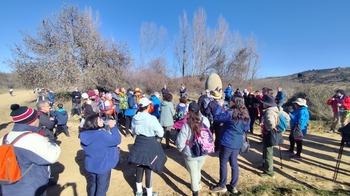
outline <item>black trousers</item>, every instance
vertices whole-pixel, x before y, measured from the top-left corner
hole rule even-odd
[[[290,147],[289,151],[294,152],[294,147],[296,142],[297,149],[297,153],[296,154],[300,156],[301,155],[302,147],[302,140],[295,140],[293,136],[294,135],[289,135]]]

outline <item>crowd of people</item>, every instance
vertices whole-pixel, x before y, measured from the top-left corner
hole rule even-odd
[[[273,89],[267,88],[251,92],[245,89],[233,91],[230,83],[223,92],[216,90],[204,90],[198,101],[188,101],[186,87],[182,84],[179,93],[179,104],[174,105],[173,96],[165,85],[161,92],[155,92],[150,96],[144,94],[140,88],[115,88],[113,92],[100,92],[96,89],[91,89],[81,93],[76,87],[71,94],[72,109],[70,113],[71,117],[76,115],[81,116],[79,128],[79,137],[85,153],[85,168],[89,173],[87,195],[106,195],[110,181],[111,171],[119,161],[119,150],[118,145],[122,142],[120,132],[126,136],[135,138],[134,144],[129,154],[128,161],[136,166],[135,195],[158,195],[153,190],[152,172],[161,173],[167,160],[166,151],[170,149],[171,132],[175,130],[176,134],[174,141],[178,150],[182,152],[191,181],[191,189],[194,195],[198,195],[201,188],[201,169],[205,161],[205,154],[198,156],[192,152],[193,138],[201,135],[201,130],[206,129],[210,130],[215,139],[215,152],[219,153],[220,171],[220,180],[209,189],[214,192],[227,192],[238,193],[237,188],[239,177],[238,155],[244,142],[244,136],[248,133],[255,134],[254,125],[259,124],[261,128],[262,148],[263,153],[261,167],[262,171],[261,177],[275,178],[273,170],[273,150],[274,144],[271,145],[271,139],[268,135],[276,131],[279,121],[279,114],[284,115],[290,122],[291,131],[289,137],[290,147],[287,153],[291,153],[292,158],[301,158],[302,146],[302,139],[307,135],[307,126],[309,118],[308,107],[304,98],[297,98],[293,103],[293,110],[287,109],[283,110],[282,106],[286,100],[286,94],[280,86],[275,97]],[[35,147],[26,145],[31,138],[42,142],[32,151],[48,151],[39,155],[40,163],[23,153],[23,160],[19,159],[21,169],[25,170],[32,165],[37,168],[47,168],[57,160],[60,152],[59,147],[56,143],[57,135],[62,132],[69,136],[67,124],[68,113],[59,102],[57,110],[51,110],[55,102],[49,94],[54,92],[43,89],[39,94],[36,110],[16,104],[11,106],[13,119],[15,126],[4,142],[10,142],[21,133],[26,132],[36,133],[24,137],[16,146],[25,149]],[[27,184],[41,180],[37,187],[31,186],[31,191],[45,191],[49,177],[44,169],[39,169],[43,173],[38,176],[39,170],[34,174],[28,174],[17,183],[2,186],[4,195],[13,195],[19,189],[27,189]],[[227,174],[227,162],[230,162],[232,179],[226,188]],[[142,186],[143,174],[145,174],[146,185],[145,192]],[[298,147],[294,155],[295,142]],[[166,145],[161,145],[164,137]],[[333,99],[343,99],[338,96]],[[339,110],[344,107],[338,105]]]

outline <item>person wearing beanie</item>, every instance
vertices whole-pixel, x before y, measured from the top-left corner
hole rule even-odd
[[[0,145],[8,144],[15,140],[18,136],[22,137],[13,145],[16,153],[16,157],[22,173],[26,172],[18,182],[11,184],[2,184],[2,195],[14,195],[18,196],[37,195],[41,195],[45,194],[50,174],[49,165],[55,163],[58,159],[61,151],[59,146],[55,143],[49,141],[41,135],[36,133],[41,129],[38,126],[39,122],[36,110],[23,106],[14,103],[11,107],[11,111],[10,115],[14,123],[13,130],[0,139]]]

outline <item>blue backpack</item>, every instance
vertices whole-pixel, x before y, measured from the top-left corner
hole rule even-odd
[[[288,127],[288,123],[287,120],[282,113],[283,112],[280,112],[277,119],[277,123],[276,130],[280,133],[284,132]]]

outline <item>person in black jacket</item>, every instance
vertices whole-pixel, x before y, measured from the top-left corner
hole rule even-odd
[[[42,128],[44,132],[44,136],[49,138],[49,140],[54,141],[56,140],[53,130],[55,126],[55,121],[54,117],[51,117],[50,114],[50,108],[51,110],[50,102],[47,100],[40,100],[36,105],[38,110],[39,122],[39,127],[41,127]]]
[[[221,123],[217,122],[215,122],[213,118],[215,114],[216,110],[218,106],[218,101],[222,98],[222,94],[218,91],[214,90],[216,91],[211,91],[211,96],[212,100],[210,101],[208,106],[205,110],[205,115],[209,120],[211,124],[210,128],[213,134],[215,134],[215,152],[218,152],[220,149],[221,144],[220,137]]]
[[[74,116],[76,114],[79,116],[81,113],[81,93],[79,92],[77,87],[75,87],[75,89],[71,94],[72,101],[72,105],[71,116]]]

